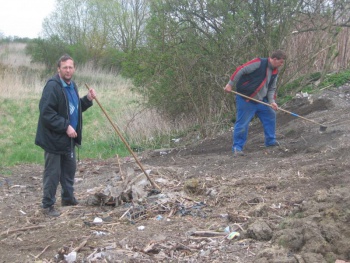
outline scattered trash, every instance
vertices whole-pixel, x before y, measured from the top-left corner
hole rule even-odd
[[[101,218],[97,217],[96,217],[93,222],[93,223],[98,224],[103,223],[103,220]]]
[[[107,235],[107,233],[102,231],[93,231],[93,234],[98,237],[105,236]]]
[[[161,220],[164,218],[160,215],[157,215],[156,220],[160,221]]]
[[[279,205],[273,204],[270,206],[272,209],[280,209],[281,207],[281,203],[277,204]]]
[[[136,206],[131,206],[125,213],[127,219],[133,224],[136,222],[133,222],[137,219],[138,220],[144,218],[146,214],[146,207],[141,205],[134,205]]]
[[[240,233],[238,232],[234,232],[236,231],[232,232],[227,236],[228,237],[226,238],[230,240],[240,236]]]
[[[105,254],[107,253],[104,252],[97,252],[99,253],[92,254],[90,258],[88,258],[89,262],[94,262],[98,260],[103,259],[105,258]]]
[[[227,226],[224,230],[224,232],[229,233],[230,233],[230,226]]]
[[[308,98],[309,96],[309,94],[307,92],[303,93],[305,92],[301,92],[296,94],[296,98]]]
[[[166,184],[170,184],[170,181],[166,179],[162,178],[156,178],[155,181],[159,183]]]
[[[145,226],[141,226],[137,227],[137,229],[141,231],[145,229]]]
[[[208,257],[210,254],[210,250],[202,250],[204,249],[200,250],[200,252],[199,256],[202,257]]]
[[[202,202],[198,202],[198,203],[194,205],[189,207],[185,207],[185,206],[180,204],[178,208],[178,213],[182,215],[182,216],[189,215],[196,216],[204,218],[208,217],[205,211],[201,211],[201,207],[202,208],[206,206],[206,204]]]
[[[76,262],[77,254],[78,253],[74,251],[68,254],[69,255],[64,255],[64,258],[67,263],[71,263]]]

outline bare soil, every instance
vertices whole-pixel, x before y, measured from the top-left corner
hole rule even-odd
[[[75,187],[77,198],[82,201],[77,207],[61,207],[58,191],[57,207],[62,213],[60,217],[50,218],[43,215],[40,208],[42,189],[42,165],[21,165],[7,169],[10,173],[0,175],[0,262],[63,262],[64,255],[73,255],[72,251],[77,251],[76,262],[207,262],[304,263],[341,262],[350,261],[350,177],[349,173],[350,123],[350,84],[337,88],[327,89],[306,98],[296,98],[283,107],[288,110],[327,126],[326,131],[320,132],[319,125],[279,111],[277,119],[277,134],[281,147],[265,148],[261,123],[253,120],[249,133],[249,137],[244,156],[234,157],[231,152],[232,135],[230,130],[216,137],[169,149],[143,152],[137,155],[143,167],[150,172],[150,179],[162,189],[158,192],[150,185],[144,187],[148,196],[138,199],[136,193],[125,197],[116,205],[105,200],[98,205],[89,202],[96,189],[121,185],[127,176],[143,174],[133,157],[105,160],[84,160],[79,163]]]

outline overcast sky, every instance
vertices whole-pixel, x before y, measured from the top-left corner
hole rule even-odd
[[[12,36],[34,38],[39,37],[40,31],[41,33],[43,19],[49,15],[53,11],[54,7],[55,0],[0,0],[0,33],[6,36]]]

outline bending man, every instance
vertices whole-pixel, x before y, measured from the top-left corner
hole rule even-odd
[[[238,67],[231,77],[225,88],[225,92],[231,92],[232,88],[236,87],[237,92],[250,97],[270,104],[271,107],[247,99],[238,95],[236,97],[236,121],[234,126],[232,151],[233,151],[235,155],[244,155],[243,150],[247,140],[249,123],[255,115],[259,118],[263,126],[265,139],[265,147],[274,146],[278,145],[275,134],[276,126],[276,111],[279,107],[275,101],[276,93],[276,86],[278,74],[278,68],[282,66],[286,58],[286,54],[282,50],[277,50],[272,53],[270,57],[266,58],[256,58]]]

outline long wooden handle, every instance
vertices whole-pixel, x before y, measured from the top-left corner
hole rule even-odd
[[[139,166],[143,172],[154,188],[158,188],[160,191],[160,187],[155,183],[154,183],[145,170],[135,154],[132,150],[131,148],[118,129],[106,112],[96,97],[95,96],[95,100],[100,107],[103,112],[113,127],[115,131],[123,142],[127,148],[134,158],[136,162]],[[90,90],[89,86],[86,83],[85,85],[88,90]]]
[[[327,127],[313,120],[309,119],[308,119],[295,113],[288,111],[282,108],[278,108],[278,110],[285,112],[292,115],[293,116],[298,117],[305,120],[319,125],[323,127]],[[259,103],[260,103],[272,108],[272,106],[271,105],[267,103],[250,97],[235,91],[230,90],[232,91],[231,92],[235,94],[243,97],[256,102]]]

